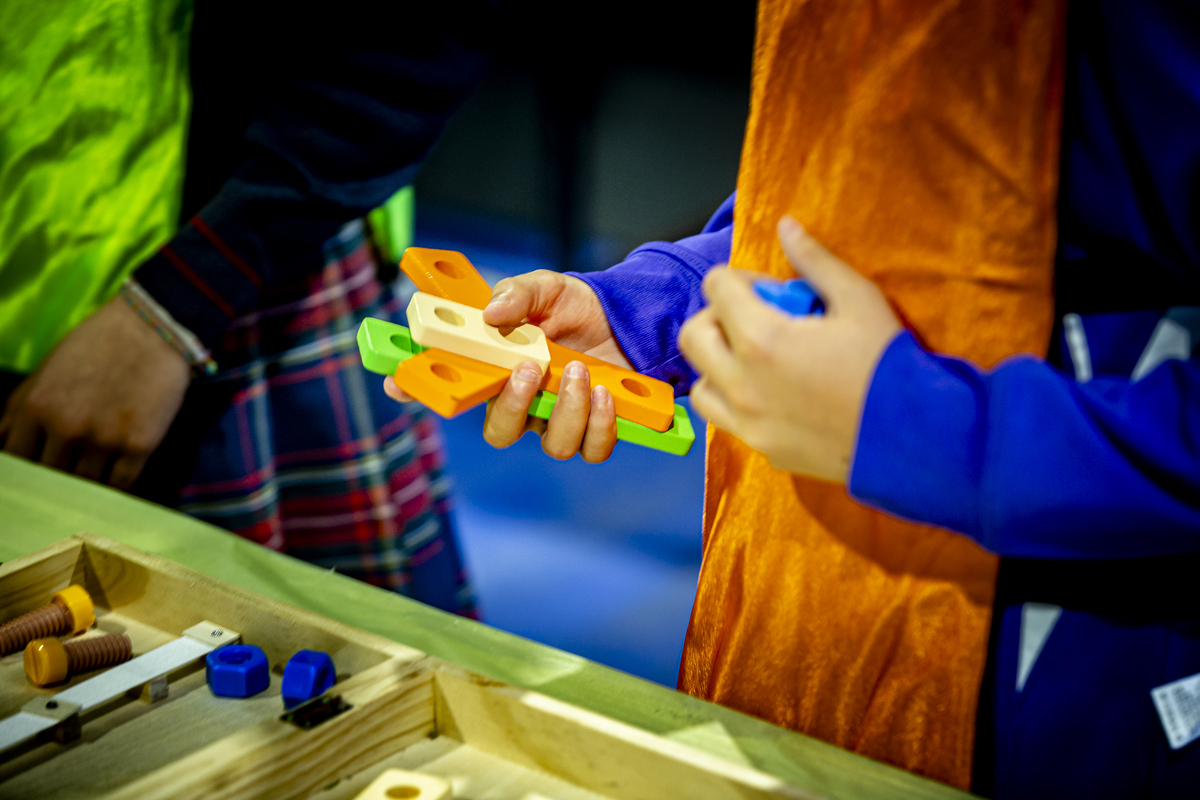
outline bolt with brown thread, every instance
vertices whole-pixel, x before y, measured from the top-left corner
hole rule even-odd
[[[80,585],[71,585],[53,595],[51,603],[14,619],[0,626],[0,657],[23,649],[31,640],[49,636],[68,635],[80,632],[91,626],[95,621],[93,601],[87,591]]]
[[[26,674],[32,682],[39,686],[60,682],[73,674],[122,663],[130,659],[132,655],[131,641],[126,634],[116,633],[63,642],[54,638],[43,638],[32,641],[26,647],[24,653],[24,663]]]

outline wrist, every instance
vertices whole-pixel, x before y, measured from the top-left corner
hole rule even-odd
[[[180,323],[132,277],[126,279],[118,293],[119,298],[142,322],[187,363],[195,376],[207,376],[216,374],[218,367],[211,354],[190,329]]]

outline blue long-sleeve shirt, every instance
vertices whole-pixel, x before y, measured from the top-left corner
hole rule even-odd
[[[957,530],[1002,556],[977,735],[976,790],[997,797],[1194,797],[1200,790],[1200,741],[1171,752],[1152,704],[1149,689],[1200,672],[1200,622],[1194,590],[1200,570],[1200,363],[1194,358],[1200,338],[1200,104],[1200,8],[1159,0],[1134,4],[1111,0],[1070,6],[1055,295],[1060,319],[1048,360],[1017,356],[988,371],[960,360],[924,351],[907,332],[892,341],[877,367],[865,402],[848,487],[853,496],[888,513]],[[607,272],[579,275],[595,289],[623,348],[635,367],[687,390],[695,376],[676,350],[675,337],[684,320],[703,305],[699,287],[705,271],[730,257],[733,204],[731,197],[698,238],[645,245]]]

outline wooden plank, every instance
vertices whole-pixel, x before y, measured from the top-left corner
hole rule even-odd
[[[83,546],[80,540],[68,538],[37,552],[17,558],[0,565],[0,624],[49,603],[54,592],[64,588],[72,582]]]
[[[445,664],[436,669],[438,732],[528,768],[548,772],[589,790],[629,800],[668,800],[697,797],[719,800],[765,800],[769,798],[790,798],[794,800],[817,800],[818,796],[788,785],[762,772],[724,760],[539,694],[495,683]]]
[[[523,767],[445,736],[440,736],[418,742],[399,753],[351,777],[310,796],[309,800],[356,800],[356,795],[373,780],[389,768],[398,768],[441,777],[451,783],[454,797],[476,800],[612,800],[605,796],[584,789],[552,775]]]
[[[302,798],[332,782],[351,775],[434,733],[434,710],[432,676],[427,670],[414,673],[410,666],[395,658],[339,685],[338,692],[353,708],[307,731],[275,717],[240,730],[203,749],[158,770],[106,796],[110,800],[202,799],[235,800]]]

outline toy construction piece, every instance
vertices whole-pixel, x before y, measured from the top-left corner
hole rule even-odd
[[[142,687],[163,682],[167,675],[200,660],[217,648],[237,641],[241,637],[238,632],[208,621],[204,621],[188,629],[178,638],[54,695],[38,697],[28,703],[18,712],[0,721],[0,759],[4,759],[6,751],[52,729],[58,729],[64,740],[78,735],[80,716]],[[161,699],[167,692],[152,692],[151,699]]]
[[[396,798],[404,798],[408,800],[451,800],[452,796],[450,783],[441,777],[397,769],[389,769],[384,772],[353,800],[392,800]]]
[[[77,634],[89,628],[95,621],[93,601],[88,593],[82,586],[74,584],[54,593],[49,604],[0,625],[0,657],[21,650],[31,641],[44,637]]]
[[[676,416],[673,388],[666,383],[557,344],[547,340],[550,359],[548,369],[544,367],[545,381],[542,388],[553,393],[558,393],[563,372],[570,361],[580,361],[588,368],[593,386],[604,385],[613,397],[616,416],[641,424],[661,433],[670,429]],[[481,310],[486,307],[491,295],[491,288],[465,256],[458,252],[411,247],[406,250],[400,266],[422,293]],[[413,337],[424,346],[434,346],[444,350],[453,349],[444,341],[422,341],[421,333],[410,316]],[[483,360],[479,350],[453,348],[459,354]],[[490,363],[507,366],[499,360],[491,359]],[[528,357],[541,365],[540,358]],[[515,330],[520,331],[533,326],[523,326]]]
[[[435,349],[426,349],[413,342],[409,330],[402,326],[382,320],[367,318],[360,327],[357,338],[364,367],[377,374],[402,376],[405,384],[397,383],[415,398],[444,416],[453,416],[497,394],[510,376],[511,371]],[[696,437],[686,409],[675,403],[671,427],[661,432],[623,418],[617,417],[617,439],[677,455],[687,455]],[[445,370],[438,369],[438,363],[455,368],[468,362],[482,373],[489,370],[497,385],[468,395],[464,389],[461,395],[455,395],[453,376]],[[543,419],[548,419],[557,399],[557,394],[547,389],[537,393],[528,413]],[[408,379],[417,374],[426,382],[440,381],[444,384],[422,397],[411,390],[424,391],[423,385]]]
[[[504,368],[510,372],[526,360],[536,363],[543,374],[550,365],[550,353],[545,335],[540,328],[528,324],[509,329],[501,329],[484,322],[481,310],[453,301],[418,292],[412,296],[407,311],[410,334],[413,340],[428,348],[435,348]]]
[[[796,278],[780,282],[769,279],[758,280],[752,286],[761,299],[791,316],[824,315],[825,303],[804,279]]]

